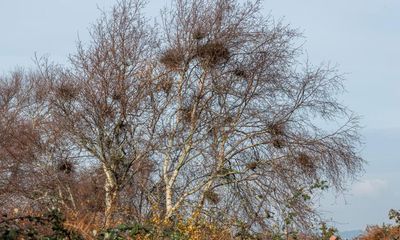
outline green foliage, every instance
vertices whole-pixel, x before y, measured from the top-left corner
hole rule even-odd
[[[147,225],[143,225],[139,223],[132,223],[130,224],[122,224],[117,226],[113,228],[107,229],[100,233],[97,239],[102,240],[120,240],[133,238],[134,239],[138,237],[144,237],[147,239],[156,239],[163,238],[161,239],[181,240],[185,240],[190,238],[178,230],[172,227],[161,229],[157,229],[157,227],[149,224]]]
[[[315,191],[319,190],[323,191],[329,188],[328,183],[327,181],[323,180],[317,180],[315,183],[309,186],[302,187],[300,188],[294,193],[292,197],[288,199],[285,205],[286,208],[284,214],[284,221],[285,227],[289,226],[290,225],[294,222],[295,222],[298,215],[294,210],[293,212],[293,206],[294,206],[299,202],[310,202]]]
[[[321,240],[329,240],[332,235],[338,236],[338,230],[336,228],[332,227],[328,227],[326,223],[324,222],[322,222],[320,227],[321,235]]]
[[[320,181],[316,181],[316,184],[315,182],[312,186],[311,184],[310,191],[318,189],[323,190],[327,190],[329,187],[328,182],[325,180],[318,180]]]
[[[123,224],[116,226],[116,227],[105,230],[99,234],[98,239],[116,240],[125,239],[128,237],[134,237],[138,235],[149,235],[154,231],[152,227],[150,226],[144,226],[140,224],[136,223],[132,224]]]
[[[97,235],[97,239],[102,240],[144,239],[160,239],[179,240],[200,239],[244,239],[255,240],[260,239],[283,240],[318,240],[329,240],[330,237],[337,234],[337,229],[328,226],[323,222],[319,229],[320,231],[314,235],[303,234],[294,228],[289,232],[285,231],[278,226],[272,226],[269,231],[257,234],[250,231],[245,223],[237,220],[238,230],[233,238],[223,234],[222,230],[212,233],[211,229],[218,229],[217,225],[211,224],[206,228],[202,225],[192,225],[186,221],[174,224],[170,223],[166,224],[149,222],[143,224],[135,222],[133,223],[121,224],[115,227],[104,230]],[[25,239],[59,240],[63,239],[78,240],[84,239],[82,236],[64,227],[65,219],[64,215],[58,210],[54,210],[40,216],[25,216],[9,218],[5,214],[0,221],[0,239],[8,240]],[[294,217],[289,214],[290,222],[295,221]],[[200,231],[192,231],[192,227],[196,228]]]
[[[80,240],[84,238],[76,233],[65,228],[64,223],[65,219],[63,214],[57,210],[53,210],[41,216],[24,216],[8,218],[5,214],[0,222],[0,239],[10,240],[19,239],[33,239],[54,240],[65,239],[76,240]]]
[[[400,226],[400,211],[392,209],[389,212],[389,218],[390,220],[394,220],[396,224]]]

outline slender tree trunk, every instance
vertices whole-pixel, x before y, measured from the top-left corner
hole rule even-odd
[[[169,219],[172,215],[173,211],[172,194],[172,190],[170,185],[169,187],[167,184],[166,189],[166,198],[165,196],[166,204],[166,210],[165,219]]]
[[[104,170],[106,175],[106,180],[104,188],[105,188],[105,222],[104,224],[106,228],[109,228],[112,224],[115,211],[117,205],[118,197],[118,187],[114,176],[111,170],[103,165]]]
[[[201,192],[198,203],[195,210],[195,222],[199,221],[198,220],[199,214],[203,210],[206,197],[206,194],[211,188],[216,179],[217,174],[222,168],[224,166],[225,156],[224,148],[222,148],[219,152],[218,159],[218,163],[216,168],[213,174],[211,175],[209,180]],[[222,146],[224,146],[227,140],[227,139],[226,135],[222,140]]]

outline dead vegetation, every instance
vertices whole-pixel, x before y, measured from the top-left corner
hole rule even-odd
[[[200,45],[197,50],[197,55],[204,66],[209,67],[213,67],[219,64],[221,64],[229,60],[230,55],[230,51],[229,50],[225,45],[224,43],[217,41],[213,42],[210,42],[203,45]]]
[[[182,52],[178,49],[169,49],[165,51],[160,58],[160,62],[166,67],[171,70],[176,70],[183,66],[185,59],[185,58]]]

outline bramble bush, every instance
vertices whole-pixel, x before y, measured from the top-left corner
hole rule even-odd
[[[65,228],[64,224],[65,220],[64,215],[60,211],[56,210],[52,210],[45,214],[38,216],[28,215],[26,216],[10,217],[9,218],[7,214],[3,214],[0,223],[0,239],[10,240],[19,239],[33,239],[56,240],[61,239],[80,240],[84,238],[79,234],[75,232]]]

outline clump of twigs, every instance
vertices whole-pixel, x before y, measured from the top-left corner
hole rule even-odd
[[[192,107],[190,106],[184,106],[179,109],[179,115],[181,120],[186,123],[190,123],[192,119]]]
[[[101,111],[103,117],[112,119],[113,118],[115,117],[115,111],[112,105],[105,103],[100,103],[98,106]]]
[[[161,79],[161,81],[157,84],[156,88],[157,86],[157,91],[162,91],[167,94],[170,93],[171,90],[173,85],[173,79],[169,78],[163,78],[165,79]]]
[[[228,115],[224,117],[223,122],[224,125],[229,125],[233,123],[235,119],[234,118],[233,116],[229,115]]]
[[[213,204],[218,204],[220,202],[220,198],[218,194],[215,191],[211,190],[207,190],[204,194],[205,198],[208,201]]]
[[[282,149],[285,145],[285,141],[284,137],[285,133],[285,127],[283,123],[275,123],[270,125],[269,124],[268,131],[271,135],[272,139],[272,146],[278,149]]]
[[[173,48],[165,51],[162,55],[160,59],[160,62],[166,67],[172,70],[174,70],[179,69],[184,61],[184,56],[179,49]]]
[[[210,67],[220,64],[227,61],[228,60],[230,56],[230,52],[228,48],[226,47],[224,43],[220,42],[210,42],[205,44],[198,47],[197,51],[197,55],[201,60],[202,63],[207,66]]]
[[[277,137],[273,139],[272,142],[273,147],[278,148],[276,149],[281,149],[285,147],[285,141],[281,138]]]
[[[113,90],[111,98],[112,98],[112,100],[116,101],[120,101],[124,99],[126,97],[126,93],[124,89],[122,89],[124,88],[119,86],[117,87]]]
[[[58,166],[58,170],[66,174],[69,174],[73,172],[74,170],[74,165],[71,161],[67,160],[64,160],[60,162]]]
[[[192,34],[193,39],[197,40],[201,40],[205,38],[207,35],[205,31],[200,28],[198,28],[194,30]]]
[[[283,123],[273,123],[275,124],[270,124],[268,127],[268,129],[269,133],[273,136],[283,136],[285,133],[285,127]]]
[[[213,91],[218,94],[222,94],[228,92],[230,89],[228,85],[227,87],[227,84],[223,82],[221,82],[213,81],[212,88]]]
[[[300,165],[302,168],[307,169],[314,169],[314,167],[315,167],[311,157],[307,154],[305,153],[301,153],[297,156],[296,160]]]
[[[62,83],[61,85],[56,88],[56,92],[57,96],[58,97],[63,100],[71,100],[75,98],[77,94],[77,90],[72,84],[66,83]]]
[[[246,164],[246,168],[249,170],[253,170],[254,171],[258,166],[258,162],[254,161]]]
[[[115,91],[112,96],[112,99],[116,101],[122,100],[120,99],[122,98],[120,93],[116,91]]]
[[[243,78],[247,78],[248,75],[247,74],[246,70],[244,70],[244,69],[240,67],[241,68],[236,68],[233,72],[233,74],[237,77]]]

